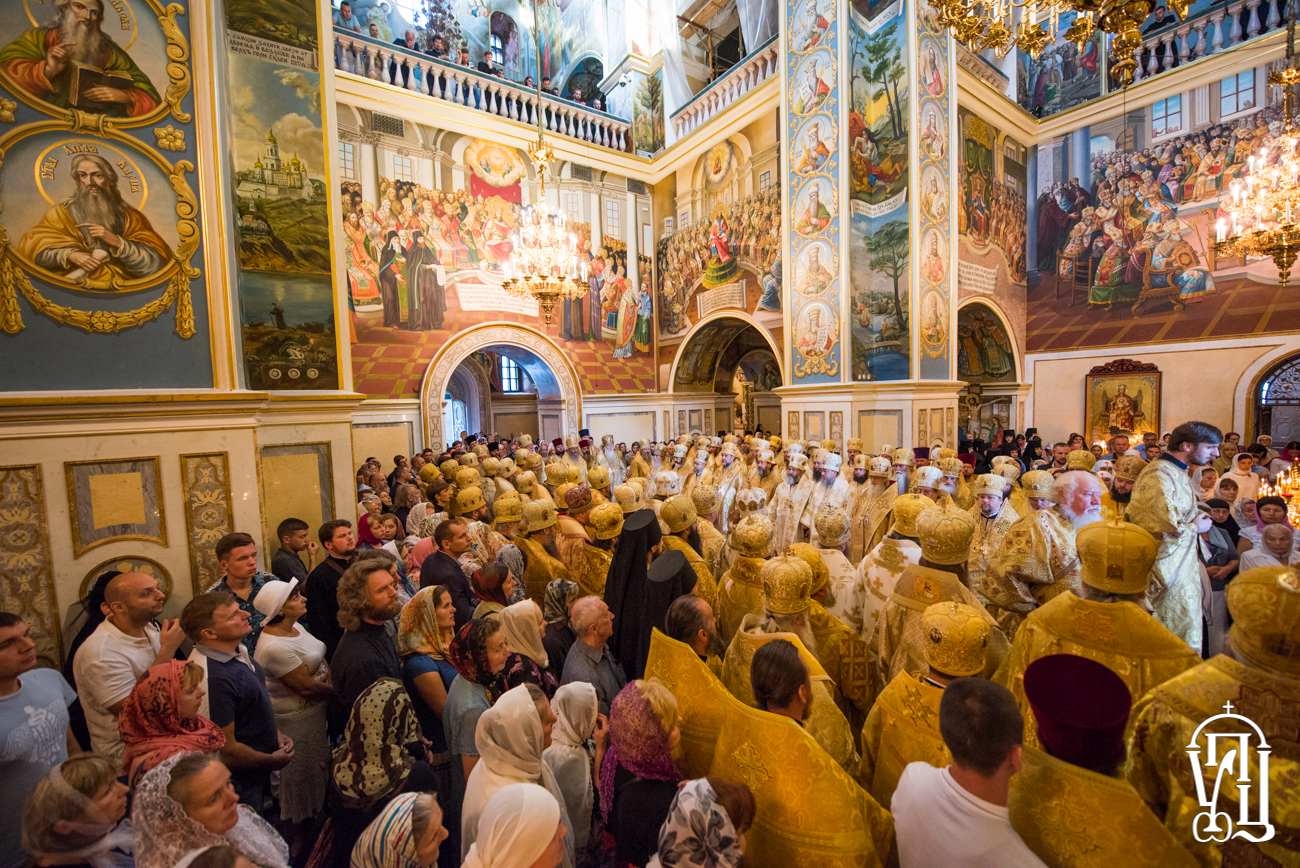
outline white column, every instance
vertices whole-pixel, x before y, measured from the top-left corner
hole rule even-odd
[[[427,149],[415,156],[415,177],[417,184],[429,189],[434,188],[434,161],[431,150]]]
[[[628,192],[626,198],[626,216],[624,233],[627,244],[627,272],[626,276],[632,286],[639,286],[638,277],[638,265],[637,256],[639,240],[637,226],[639,218],[635,194]]]
[[[591,249],[593,253],[603,244],[603,214],[599,187],[592,185],[589,199],[591,211],[589,222],[591,227]]]
[[[378,202],[378,171],[376,147],[375,142],[367,137],[353,143],[357,153],[357,165],[358,175],[362,188],[363,199],[377,206]]]

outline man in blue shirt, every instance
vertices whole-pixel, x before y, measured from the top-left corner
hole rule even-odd
[[[240,609],[248,615],[250,630],[244,637],[243,643],[251,658],[266,617],[253,606],[257,594],[265,583],[276,577],[258,569],[256,543],[250,535],[243,533],[231,533],[219,540],[215,547],[215,554],[224,577],[210,588],[209,592],[225,592],[234,596]]]
[[[182,629],[195,645],[189,659],[204,668],[207,692],[200,712],[222,728],[226,736],[226,744],[221,750],[222,759],[232,771],[232,783],[241,800],[259,812],[263,809],[270,772],[284,768],[293,758],[293,740],[279,733],[261,667],[251,656],[243,642],[250,631],[249,618],[234,596],[225,592],[212,592],[196,597],[187,604],[180,617]]]

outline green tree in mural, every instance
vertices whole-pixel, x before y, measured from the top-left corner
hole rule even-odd
[[[901,103],[898,91],[898,82],[906,77],[906,70],[902,62],[902,53],[896,37],[897,26],[896,22],[883,29],[866,37],[865,44],[865,62],[861,68],[862,76],[869,82],[881,88],[886,96],[890,121],[894,137],[900,137],[904,128]],[[855,54],[854,61],[859,55]]]
[[[434,35],[442,35],[448,55],[443,59],[452,60],[451,53],[465,44],[456,11],[456,0],[424,0],[421,11],[422,15],[418,14],[413,22],[418,25],[422,17],[425,26],[426,50],[432,47],[432,39]]]
[[[909,256],[909,231],[906,221],[889,221],[871,235],[865,236],[864,241],[871,256],[869,267],[890,277],[893,283],[895,310],[900,331],[906,331],[906,317],[904,313],[900,288],[900,279],[906,272]]]
[[[648,75],[643,78],[638,89],[637,98],[644,118],[648,127],[645,131],[651,141],[638,144],[648,150],[656,151],[663,146],[663,102],[661,78],[657,75]]]

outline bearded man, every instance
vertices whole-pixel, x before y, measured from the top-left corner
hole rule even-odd
[[[526,595],[540,606],[544,603],[545,589],[550,582],[560,578],[572,581],[570,574],[559,558],[559,553],[556,547],[557,515],[553,503],[546,501],[533,501],[524,506],[524,525],[514,538],[514,542],[523,554],[526,562],[523,578]]]
[[[919,468],[914,472],[911,491],[926,497],[933,501],[938,501],[940,490],[939,485],[942,479],[942,472],[936,467],[928,465]]]
[[[587,525],[589,515],[595,505],[590,487],[566,483],[556,488],[557,516],[557,528],[556,545],[562,562],[572,576],[576,576],[582,564],[584,548],[591,540]]]
[[[972,478],[970,489],[977,502],[967,510],[976,520],[968,569],[971,587],[977,590],[982,587],[990,556],[1000,548],[1007,533],[1020,517],[1004,497],[1011,485],[999,474],[985,474]]]
[[[637,477],[649,479],[651,475],[650,457],[653,452],[645,441],[634,445],[634,452],[627,471],[627,478]]]
[[[853,505],[851,513],[851,534],[848,557],[855,565],[860,564],[865,556],[876,547],[889,529],[889,516],[899,491],[892,480],[890,459],[882,455],[866,460],[866,473],[867,481]],[[862,455],[854,461],[862,461]]]
[[[800,519],[801,526],[806,529],[812,542],[816,542],[817,534],[815,519],[819,510],[825,507],[834,507],[844,510],[848,507],[849,493],[848,483],[839,473],[842,461],[838,454],[822,450],[822,473]]]
[[[780,481],[780,476],[773,471],[775,463],[775,454],[769,449],[765,448],[758,451],[753,471],[749,475],[746,485],[747,488],[762,488],[770,501]]]
[[[955,456],[939,458],[936,464],[941,471],[940,489],[948,493],[958,507],[967,510],[973,507],[975,500],[974,496],[966,482],[963,473],[965,465]]]
[[[778,551],[791,544],[801,541],[800,520],[807,504],[813,493],[813,479],[805,474],[808,463],[806,456],[797,452],[792,452],[788,463],[786,481],[777,487],[775,501],[775,520],[774,535],[775,547]]]
[[[846,448],[845,457],[847,462],[852,463],[858,456],[863,454],[863,440],[860,438],[849,438],[846,442]]]
[[[905,448],[900,448],[893,451],[891,458],[895,484],[899,493],[910,492],[910,474],[917,466],[912,452]]]
[[[34,97],[61,108],[77,108],[84,112],[119,117],[138,117],[149,114],[160,102],[160,97],[145,73],[140,70],[128,53],[102,32],[104,9],[102,0],[55,0],[57,19],[53,26],[31,29],[0,50],[0,68],[22,89]]]
[[[663,505],[660,513],[661,525],[668,529],[662,538],[662,546],[665,551],[681,551],[698,579],[695,593],[713,605],[717,600],[717,584],[711,569],[702,554],[703,546],[697,525],[698,517],[693,501],[687,496],[678,494],[667,500]]]
[[[698,551],[705,561],[713,577],[720,577],[726,570],[725,556],[727,539],[717,528],[721,502],[713,489],[707,486],[699,485],[687,496],[694,505],[697,513],[695,525],[700,546]]]
[[[1202,648],[1202,585],[1208,586],[1208,577],[1198,558],[1198,534],[1209,530],[1199,518],[1200,514],[1188,474],[1188,468],[1210,464],[1218,455],[1222,434],[1219,429],[1207,423],[1193,421],[1181,424],[1170,435],[1169,448],[1145,468],[1134,485],[1126,519],[1148,531],[1159,541],[1160,548],[1147,597],[1157,618],[1197,651]]]
[[[682,493],[692,495],[696,487],[704,485],[707,468],[707,452],[701,449],[696,451],[689,466],[689,471],[685,476]]]
[[[699,658],[715,675],[721,672],[721,659],[727,649],[727,643],[721,635],[713,608],[705,599],[695,594],[688,594],[677,598],[669,607],[665,616],[665,633],[668,637],[689,646]],[[651,659],[654,658],[654,641],[652,637]],[[652,670],[648,664],[647,673]]]
[[[1056,596],[1079,587],[1080,565],[1075,539],[1077,531],[1086,525],[1100,520],[1101,485],[1096,477],[1084,471],[1070,471],[1057,476],[1052,488],[1053,507],[1036,511],[1019,519],[1009,530],[1000,549],[990,557],[987,573],[981,591],[990,602],[990,612],[995,606],[1003,611],[997,615],[1000,626],[1010,637],[1027,614]]]
[[[613,556],[612,551],[614,541],[621,532],[624,524],[624,516],[620,506],[608,502],[591,507],[584,522],[590,538],[582,543],[576,567],[569,572],[585,594],[603,597],[607,578]]]
[[[723,445],[720,455],[719,467],[709,481],[709,486],[716,491],[719,501],[719,512],[720,524],[717,529],[724,534],[728,532],[733,516],[733,506],[736,493],[745,488],[746,474],[739,449],[733,442]]]
[[[574,475],[572,481],[585,485],[587,481],[587,464],[582,454],[579,440],[574,434],[568,434],[563,440],[557,439],[552,442],[557,451],[563,450],[563,460],[566,465],[571,468]]]
[[[165,240],[157,234],[144,214],[124,201],[118,189],[118,175],[112,164],[97,154],[75,154],[70,160],[70,173],[76,185],[73,195],[67,200],[49,208],[38,223],[21,236],[18,251],[41,267],[72,279],[83,277],[91,287],[107,287],[112,281],[142,278],[157,272],[172,258],[172,251]]]
[[[1103,518],[1107,520],[1122,520],[1131,498],[1134,484],[1148,462],[1133,454],[1133,456],[1121,456],[1115,463],[1113,477],[1106,492],[1102,495],[1101,506]]]

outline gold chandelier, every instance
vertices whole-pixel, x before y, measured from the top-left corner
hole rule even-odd
[[[1013,48],[1019,48],[1035,59],[1061,35],[1083,48],[1097,30],[1116,35],[1110,46],[1111,61],[1108,67],[1122,85],[1131,83],[1138,64],[1135,54],[1141,47],[1142,36],[1139,28],[1156,4],[1153,0],[1007,0],[931,0],[938,11],[938,24],[951,30],[955,38],[977,51],[991,49],[1001,59]],[[1072,12],[1078,15],[1064,34],[1059,34],[1060,15]],[[1188,0],[1171,0],[1169,6],[1181,19],[1185,18]]]
[[[538,41],[537,108],[538,139],[527,149],[540,183],[538,203],[523,209],[521,224],[512,236],[513,252],[505,267],[506,278],[501,285],[511,296],[536,300],[549,328],[557,301],[579,298],[587,294],[588,265],[579,255],[576,236],[567,230],[565,215],[560,211],[552,211],[546,203],[545,176],[555,153],[545,139],[542,126],[542,115],[545,110],[542,103],[540,59],[542,55]],[[533,0],[534,23],[537,21],[537,0]],[[540,29],[534,25],[534,34]]]
[[[1248,159],[1247,173],[1230,184],[1230,196],[1221,207],[1231,215],[1231,222],[1221,218],[1216,225],[1215,255],[1226,257],[1251,257],[1272,259],[1278,268],[1281,284],[1285,286],[1300,249],[1300,185],[1300,133],[1293,118],[1292,86],[1300,82],[1300,68],[1293,66],[1269,73],[1268,84],[1284,87],[1283,105],[1284,127],[1282,134],[1271,148],[1262,148]]]

